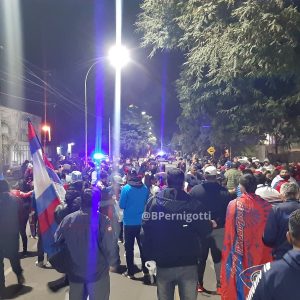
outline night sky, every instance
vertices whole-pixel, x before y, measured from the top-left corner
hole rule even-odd
[[[115,0],[21,0],[24,56],[23,62],[26,69],[26,77],[33,79],[28,72],[32,72],[42,78],[47,78],[47,82],[57,91],[47,93],[49,105],[47,110],[49,123],[55,124],[53,128],[53,136],[57,143],[75,141],[79,148],[83,144],[84,124],[84,76],[95,58],[107,55],[108,50],[115,40]],[[140,48],[140,37],[134,25],[138,14],[140,10],[139,5],[141,1],[133,0],[123,0],[123,42],[130,50],[131,56],[134,62],[124,68],[122,80],[122,104],[123,108],[133,103],[154,117],[156,136],[160,138],[162,81],[165,81],[166,97],[165,122],[165,141],[170,140],[173,133],[177,130],[176,119],[180,112],[179,106],[175,91],[175,82],[179,73],[181,57],[179,53],[160,53],[151,59],[147,58],[150,50]],[[114,96],[114,70],[104,58],[89,75],[88,86],[89,125],[91,136],[95,135],[95,96],[97,102],[102,96],[103,102],[103,132],[107,130],[108,117],[112,117]],[[27,83],[25,97],[39,101],[43,101],[44,93],[42,88]],[[24,110],[43,116],[44,108],[42,104],[25,101]],[[12,107],[20,105],[20,99],[8,99],[0,95],[0,102]],[[5,52],[5,41],[2,36],[0,42]],[[42,85],[38,80],[33,80]]]

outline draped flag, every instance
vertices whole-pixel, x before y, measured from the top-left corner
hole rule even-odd
[[[53,254],[54,250],[53,246],[54,240],[54,234],[57,228],[58,224],[55,223],[54,214],[55,210],[58,205],[63,202],[65,192],[62,184],[52,165],[46,157],[44,153],[37,135],[31,122],[28,119],[28,136],[33,165],[33,180],[39,225],[39,229],[42,239],[44,251],[49,255]]]
[[[264,231],[267,218],[272,208],[271,204],[256,195],[243,193],[241,197],[230,202],[227,209],[222,258],[221,282],[222,290],[222,300],[245,300],[249,292],[251,286],[251,282],[264,263],[272,262],[271,248],[266,247],[262,242],[262,238]]]

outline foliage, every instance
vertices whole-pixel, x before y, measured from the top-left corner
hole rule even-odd
[[[265,138],[266,134],[273,136],[278,144],[289,143],[299,138],[300,121],[299,117],[300,105],[300,43],[300,13],[291,1],[275,0],[202,0],[162,1],[144,0],[141,6],[142,10],[137,22],[138,30],[143,34],[142,45],[151,47],[150,56],[160,49],[180,49],[186,56],[177,85],[178,96],[182,109],[182,115],[179,121],[182,133],[189,140],[193,135],[185,131],[184,122],[189,123],[191,119],[196,121],[205,118],[209,120],[211,125],[210,139],[212,143],[230,143],[234,145],[256,143]]]
[[[146,114],[147,113],[143,114],[137,106],[130,105],[125,111],[121,121],[121,135],[120,139],[121,147],[121,152],[123,156],[127,157],[131,157],[145,155],[150,147],[153,147],[156,143],[156,139],[151,130],[153,129],[152,117]]]

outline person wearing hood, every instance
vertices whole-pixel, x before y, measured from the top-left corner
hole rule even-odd
[[[148,261],[155,260],[157,268],[157,292],[159,300],[169,300],[174,299],[174,290],[176,285],[178,285],[181,299],[197,300],[197,264],[200,251],[201,241],[211,233],[213,223],[207,218],[205,218],[204,210],[200,202],[192,199],[191,196],[184,191],[184,172],[176,167],[167,171],[167,187],[149,200],[146,206],[143,218],[142,233],[142,245],[145,250],[145,257]]]
[[[211,212],[211,217],[217,224],[212,233],[207,239],[203,240],[202,247],[202,252],[199,258],[198,271],[198,292],[204,292],[203,281],[207,258],[210,250],[214,265],[216,275],[217,287],[217,293],[221,295],[221,284],[220,279],[222,246],[223,248],[224,231],[227,207],[231,199],[231,196],[225,187],[222,187],[217,181],[217,170],[215,166],[209,166],[204,169],[205,182],[204,182],[193,187],[190,192],[191,197],[202,204],[207,211]]]
[[[287,241],[292,245],[293,249],[289,250],[281,259],[272,263],[267,263],[256,279],[249,293],[247,300],[280,300],[284,299],[288,300],[293,299],[298,299],[300,294],[300,217],[300,208],[291,214],[289,218],[288,231],[286,234]]]
[[[73,171],[71,174],[71,182],[67,190],[66,189],[65,199],[65,203],[58,205],[56,209],[54,214],[56,223],[60,224],[64,218],[66,216],[80,209],[81,201],[81,197],[83,186],[83,181],[81,172],[77,171]]]
[[[134,279],[134,243],[136,238],[138,244],[141,256],[142,264],[144,275],[144,280],[147,281],[148,275],[148,270],[145,266],[145,262],[143,258],[143,250],[140,243],[140,233],[144,208],[149,196],[149,191],[147,187],[143,184],[135,169],[131,169],[128,174],[128,180],[126,184],[121,191],[119,206],[123,211],[124,236],[125,240],[125,247],[126,255],[127,271],[123,275],[131,279]]]
[[[288,242],[286,237],[286,233],[288,230],[288,221],[289,217],[294,210],[300,209],[300,204],[299,199],[300,193],[299,186],[295,183],[291,183],[287,182],[281,186],[280,194],[283,199],[283,203],[277,204],[279,205],[274,205],[268,217],[263,237],[263,241],[265,245],[272,248],[272,254],[274,259],[277,260],[282,258],[286,252],[288,252],[292,247]]]

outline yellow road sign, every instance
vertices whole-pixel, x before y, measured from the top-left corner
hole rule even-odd
[[[214,154],[216,151],[214,147],[212,146],[208,148],[207,151],[210,155],[214,155]]]

